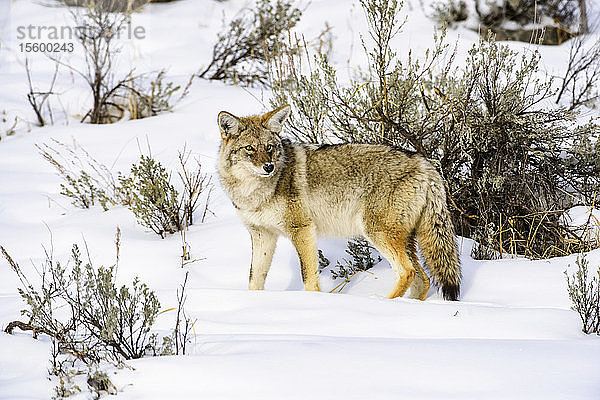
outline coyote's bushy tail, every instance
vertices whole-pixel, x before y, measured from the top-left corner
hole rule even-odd
[[[460,293],[461,272],[460,267],[454,229],[446,202],[446,194],[443,183],[440,178],[432,182],[428,186],[425,206],[417,230],[417,237],[425,259],[425,263],[430,272],[435,283],[441,287],[444,300],[457,300]]]

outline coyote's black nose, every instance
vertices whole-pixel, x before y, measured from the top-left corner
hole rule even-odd
[[[268,163],[264,164],[263,168],[267,173],[271,173],[274,169],[274,165],[271,163]]]

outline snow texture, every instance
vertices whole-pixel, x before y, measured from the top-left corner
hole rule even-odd
[[[508,399],[600,399],[600,338],[582,334],[578,315],[571,310],[563,271],[572,271],[576,256],[537,261],[520,258],[481,262],[470,258],[471,240],[459,238],[464,279],[461,302],[445,302],[433,288],[424,302],[407,299],[384,299],[393,284],[393,273],[385,260],[344,288],[343,293],[326,293],[337,285],[326,272],[321,276],[322,293],[303,292],[296,253],[288,241],[280,239],[264,292],[249,292],[247,286],[251,247],[249,236],[218,183],[211,201],[212,214],[205,223],[192,225],[187,236],[193,258],[204,258],[182,269],[180,265],[181,238],[176,234],[163,239],[137,224],[133,215],[123,207],[78,209],[59,193],[61,180],[34,146],[54,140],[82,147],[113,171],[127,171],[140,155],[150,153],[169,168],[177,168],[177,150],[186,145],[202,161],[205,171],[214,175],[219,139],[215,116],[223,109],[241,115],[267,111],[269,92],[206,81],[195,82],[188,97],[170,114],[98,127],[78,122],[90,100],[83,82],[63,67],[59,81],[62,104],[53,102],[55,125],[44,128],[29,127],[22,121],[35,119],[26,102],[25,54],[19,50],[18,26],[58,26],[70,23],[65,9],[48,7],[36,0],[19,0],[0,4],[0,112],[5,111],[9,121],[20,115],[15,134],[0,141],[0,242],[33,278],[44,256],[43,247],[53,247],[55,258],[67,261],[72,243],[86,242],[95,265],[111,265],[114,260],[114,232],[119,225],[122,237],[118,282],[126,282],[137,276],[157,292],[164,310],[176,306],[176,290],[189,270],[187,312],[197,320],[190,355],[148,358],[130,362],[131,369],[107,369],[122,399]],[[182,0],[171,3],[150,5],[134,15],[132,25],[145,27],[146,39],[124,40],[119,71],[127,71],[132,64],[139,72],[168,67],[168,79],[183,83],[209,59],[213,41],[223,21],[251,2]],[[0,399],[48,399],[57,381],[48,379],[50,339],[33,340],[30,333],[17,331],[12,335],[0,333]],[[359,34],[365,34],[364,14],[356,1],[312,0],[297,29],[309,39],[316,37],[327,21],[335,29],[334,60],[342,76],[364,63]],[[402,9],[409,19],[394,43],[401,56],[420,54],[433,43],[433,23],[427,17],[430,3],[411,0]],[[16,290],[18,280],[6,261],[0,260],[0,326],[19,318],[23,304]],[[559,74],[566,65],[569,45],[540,48],[544,72]],[[53,63],[41,54],[30,54],[33,76],[43,89],[52,76]],[[448,31],[448,43],[456,42],[459,63],[477,38],[477,33],[461,28]],[[332,261],[344,257],[345,240],[328,238],[318,243]],[[173,326],[174,312],[166,312],[157,319],[156,332],[166,335]],[[600,264],[600,249],[587,254],[593,272]],[[82,63],[81,51],[64,55],[63,62]],[[531,44],[509,43],[517,52],[532,52]],[[585,218],[583,210],[572,210],[573,223]],[[598,116],[598,111],[589,110],[586,115]],[[89,392],[74,398],[91,398]]]

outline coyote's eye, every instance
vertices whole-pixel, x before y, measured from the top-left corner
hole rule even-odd
[[[244,149],[251,152],[252,151],[254,151],[254,147],[250,145],[248,145],[244,147]]]
[[[267,144],[269,145],[266,145],[265,149],[267,152],[271,152],[273,150],[273,146],[271,144]]]

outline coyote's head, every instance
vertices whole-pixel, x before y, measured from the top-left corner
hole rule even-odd
[[[247,171],[254,175],[267,178],[276,174],[282,166],[283,160],[281,156],[283,150],[280,135],[283,124],[290,114],[291,106],[287,105],[260,116],[238,117],[224,111],[220,112],[218,116],[218,123],[222,138],[220,153],[221,160],[234,172],[243,173]]]

